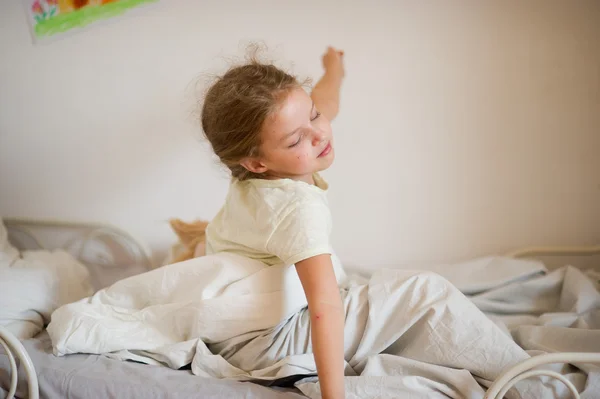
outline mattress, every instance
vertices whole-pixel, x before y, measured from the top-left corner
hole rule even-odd
[[[201,377],[193,375],[190,370],[175,370],[165,367],[115,360],[96,355],[79,354],[62,357],[52,355],[50,338],[44,330],[35,337],[22,342],[31,358],[39,377],[40,398],[50,399],[107,398],[151,399],[158,398],[215,398],[276,399],[299,399],[305,397],[288,388],[271,388],[251,383]],[[0,356],[0,397],[5,397],[10,383],[9,364],[7,357],[3,352]],[[19,366],[19,381],[16,398],[26,398],[27,384],[24,370]]]

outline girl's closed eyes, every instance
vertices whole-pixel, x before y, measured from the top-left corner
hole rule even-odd
[[[294,143],[288,146],[288,148],[292,148],[297,146],[298,145],[299,145],[302,140],[304,136],[304,135],[305,134],[301,133],[297,141]]]

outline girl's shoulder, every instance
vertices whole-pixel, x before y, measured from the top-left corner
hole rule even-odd
[[[250,179],[241,181],[237,180],[232,180],[230,191],[237,191],[241,193],[253,195],[259,197],[275,198],[279,197],[283,200],[287,200],[287,197],[292,197],[300,199],[305,197],[309,199],[314,198],[324,198],[329,187],[326,181],[317,172],[313,176],[315,186],[302,181],[287,178],[270,180],[266,179]]]
[[[265,180],[267,179],[250,179],[242,181],[232,181],[228,200],[236,207],[244,207],[257,215],[257,217],[264,217],[266,213],[274,213],[281,216],[293,209],[306,206],[315,206],[319,205],[327,207],[328,205],[326,193],[328,186],[324,179],[317,174],[314,178],[315,186],[301,181],[289,179]]]
[[[313,173],[313,179],[315,183],[314,186],[303,181],[295,180],[287,178],[277,179],[264,179],[254,178],[240,181],[235,178],[231,180],[231,184],[241,189],[259,188],[264,189],[290,190],[299,191],[310,191],[325,192],[328,190],[329,186],[325,179],[318,173]]]

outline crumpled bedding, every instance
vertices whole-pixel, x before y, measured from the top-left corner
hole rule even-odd
[[[380,269],[367,280],[356,278],[341,290],[346,313],[345,333],[346,385],[347,398],[386,398],[407,397],[482,398],[486,387],[506,369],[531,356],[556,349],[600,352],[598,333],[600,295],[594,279],[569,266],[550,274],[538,262],[492,257],[440,268],[455,285],[439,274],[414,270]],[[48,330],[55,354],[92,353],[178,368],[190,364],[195,375],[240,380],[271,380],[298,375],[297,388],[312,399],[320,397],[315,365],[311,350],[306,301],[293,268],[271,266],[229,254],[216,254],[171,265],[120,281],[88,298],[61,307],[54,312]],[[539,376],[519,383],[509,394],[515,398],[570,397],[561,383]],[[598,369],[591,366],[585,370],[566,365],[560,369],[586,397],[598,396]],[[480,276],[477,281],[466,279],[469,269]]]

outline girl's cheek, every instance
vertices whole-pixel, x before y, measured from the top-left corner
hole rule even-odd
[[[306,161],[309,157],[310,151],[309,153],[309,148],[301,148],[296,152],[295,156],[296,158],[299,162],[306,162]]]

